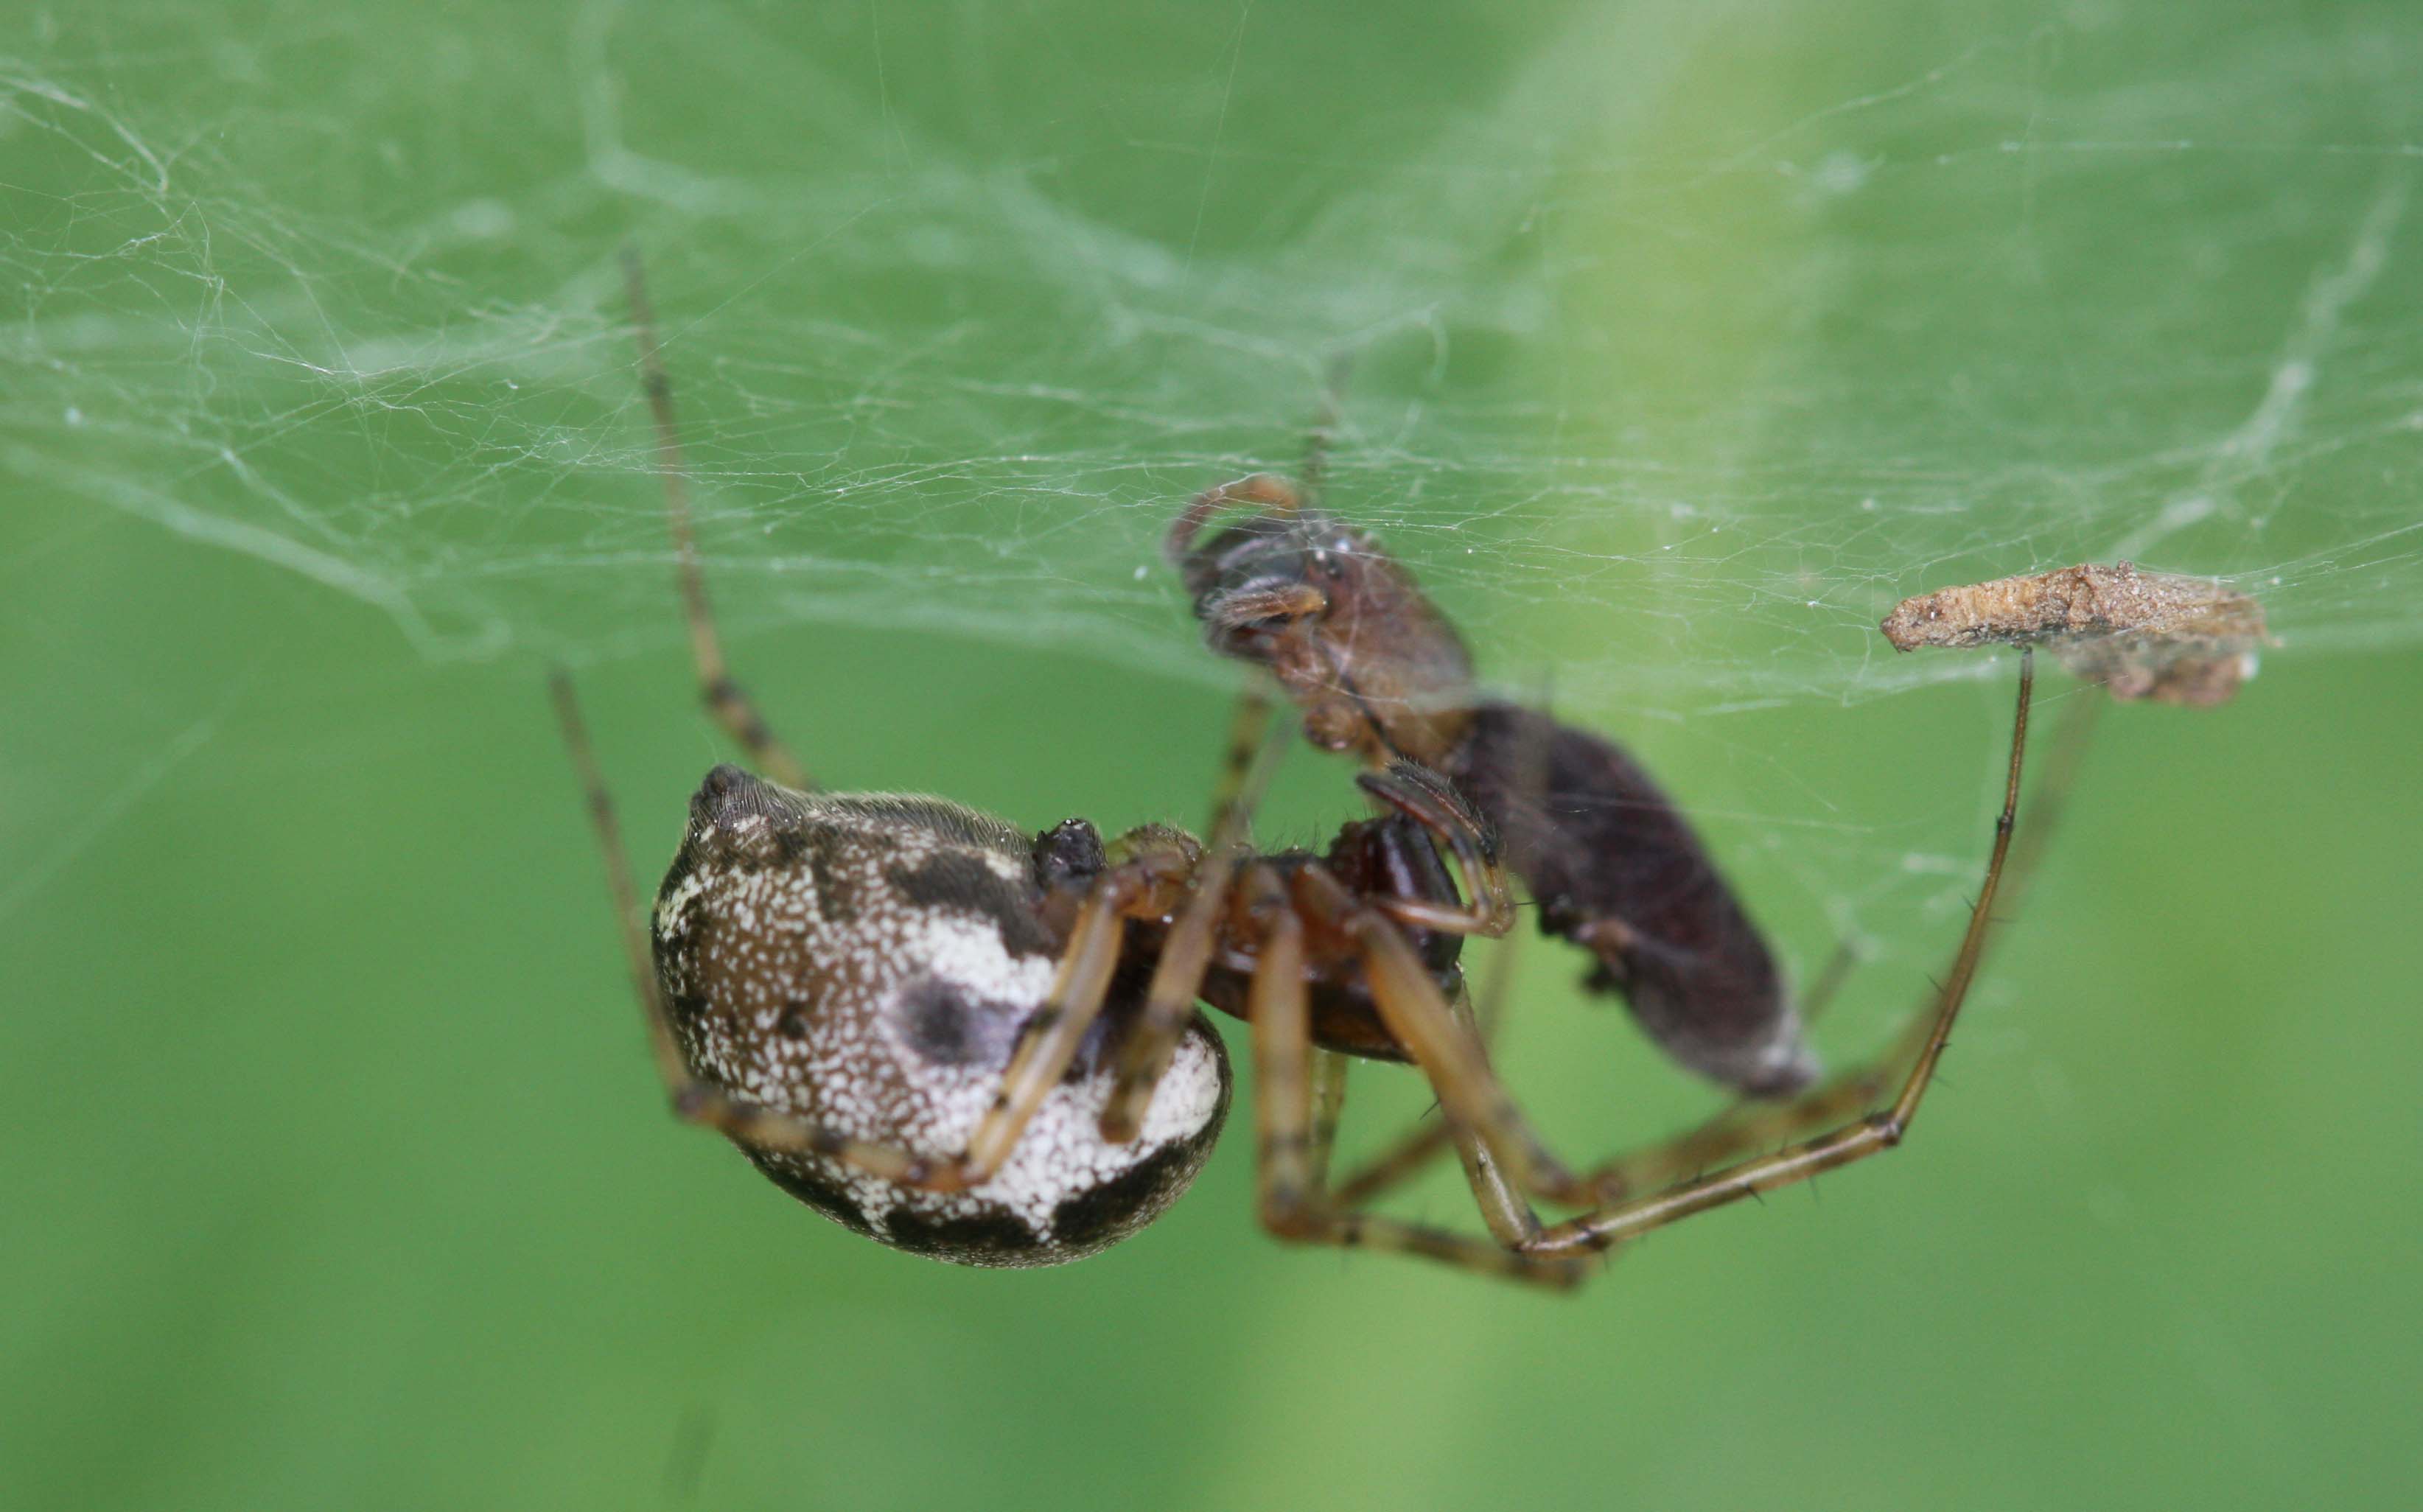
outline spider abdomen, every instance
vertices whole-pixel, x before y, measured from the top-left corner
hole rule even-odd
[[[1035,843],[1004,822],[935,797],[796,793],[726,765],[712,771],[693,799],[684,844],[659,892],[653,926],[654,963],[691,1075],[747,1102],[939,1164],[958,1157],[993,1101],[1022,1031],[1049,996],[1067,931],[1034,863]],[[768,1178],[839,1223],[894,1247],[964,1265],[1038,1266],[1083,1258],[1140,1229],[1180,1194],[1206,1159],[1229,1101],[1230,1074],[1217,1036],[1198,1018],[1184,1037],[1137,1140],[1113,1144],[1096,1127],[1113,1080],[1100,1032],[1046,1097],[998,1172],[965,1192],[935,1192],[894,1183],[834,1156],[741,1146]],[[1099,1029],[1125,1021],[1115,1006]]]

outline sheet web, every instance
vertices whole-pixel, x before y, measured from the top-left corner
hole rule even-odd
[[[2227,576],[2265,601],[2287,658],[2409,645],[2423,633],[2423,309],[2415,299],[2413,39],[2272,26],[2196,37],[2083,22],[1918,39],[1861,63],[1788,70],[1793,42],[1706,17],[1592,20],[1520,43],[1422,109],[1374,94],[1291,126],[1256,87],[1262,44],[1224,20],[1172,105],[1066,123],[1019,114],[1035,49],[1075,68],[1053,24],[978,59],[947,104],[914,97],[914,63],[850,38],[814,49],[718,12],[670,35],[612,6],[529,24],[532,46],[472,49],[444,26],[399,64],[376,26],[333,18],[257,49],[166,24],[138,45],[54,34],[0,70],[9,384],[0,402],[10,485],[252,555],[378,606],[431,658],[534,654],[583,662],[673,640],[654,462],[614,258],[626,239],[648,253],[718,595],[736,633],[837,622],[918,626],[1000,647],[1049,646],[1160,677],[1231,680],[1197,645],[1156,542],[1188,495],[1255,467],[1293,469],[1332,355],[1355,353],[1328,497],[1417,566],[1501,681],[1577,714],[1850,702],[1990,668],[1954,656],[1893,658],[1873,626],[1906,592],[2094,559]]]

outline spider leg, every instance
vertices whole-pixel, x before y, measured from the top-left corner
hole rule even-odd
[[[1587,1180],[1611,1201],[1703,1172],[1720,1162],[1857,1115],[1894,1084],[1924,1047],[1937,1003],[1931,996],[1893,1048],[1862,1066],[1835,1076],[1798,1097],[1782,1103],[1743,1097],[1685,1132],[1610,1158],[1593,1168]]]
[[[1708,1168],[1714,1162],[1849,1115],[1892,1083],[1892,1070],[1918,1048],[1914,1044],[1834,1079],[1803,1098],[1781,1107],[1766,1099],[1740,1098],[1687,1132],[1601,1162],[1583,1180],[1606,1201]],[[1362,1206],[1421,1173],[1456,1141],[1457,1126],[1447,1120],[1428,1117],[1413,1126],[1338,1185],[1335,1195],[1340,1206]],[[1813,1021],[1834,996],[1857,961],[1857,953],[1847,941],[1838,947],[1802,1001],[1803,1021]],[[1490,1044],[1509,979],[1512,952],[1501,949],[1483,994],[1479,1027],[1484,1047]]]
[[[1591,1180],[1612,1197],[1648,1189],[1701,1172],[1750,1150],[1777,1143],[1860,1112],[1901,1079],[1924,1049],[1937,1000],[1931,993],[1922,1001],[1908,1026],[1888,1050],[1813,1089],[1807,1096],[1783,1104],[1744,1098],[1677,1137],[1612,1158],[1594,1169]],[[2078,697],[2067,701],[2055,726],[2049,758],[2038,762],[2029,827],[2016,834],[1997,889],[1997,914],[2005,924],[2014,916],[2062,814],[2105,699]],[[1857,951],[1847,940],[1839,946],[1802,1000],[1803,1020],[1813,1024],[1857,963]]]
[[[673,406],[672,382],[663,362],[642,266],[636,246],[624,251],[626,286],[639,349],[642,386],[652,412],[668,522],[676,552],[677,575],[704,704],[761,774],[784,786],[804,790],[812,785],[802,764],[768,726],[749,696],[729,674],[704,580],[692,528],[685,463]]]
[[[1894,1067],[1904,1065],[1919,1047],[1911,1043],[1828,1080],[1802,1096],[1780,1104],[1771,1098],[1741,1095],[1705,1120],[1680,1134],[1605,1160],[1589,1173],[1588,1182],[1608,1201],[1699,1172],[1744,1151],[1786,1139],[1850,1114],[1871,1101],[1894,1080]],[[1830,1005],[1860,959],[1856,946],[1847,938],[1841,940],[1797,1005],[1803,1028],[1813,1026]],[[1922,1030],[1935,1000],[1927,998],[1911,1023]]]
[[[1336,1188],[1335,1200],[1343,1207],[1362,1206],[1419,1173],[1456,1142],[1457,1125],[1434,1114],[1416,1121],[1383,1150],[1368,1158]],[[1494,1046],[1513,976],[1516,945],[1512,939],[1500,944],[1491,960],[1489,973],[1478,1000],[1474,1028],[1485,1049]]]
[[[1303,924],[1277,878],[1266,868],[1255,867],[1245,880],[1250,905],[1263,923],[1259,956],[1249,989],[1259,1129],[1258,1211],[1265,1229],[1282,1239],[1421,1255],[1481,1273],[1560,1288],[1575,1286],[1591,1273],[1576,1257],[1541,1257],[1434,1227],[1340,1210],[1331,1202],[1313,1159],[1317,1135],[1308,999],[1303,973]]]
[[[1006,1070],[1002,1091],[971,1137],[969,1152],[955,1160],[937,1161],[887,1143],[855,1138],[815,1120],[738,1098],[691,1075],[662,1000],[614,808],[599,772],[569,676],[558,669],[549,684],[564,741],[582,785],[603,856],[628,968],[659,1072],[676,1117],[715,1129],[746,1148],[837,1158],[900,1186],[950,1193],[979,1185],[997,1171],[1034,1111],[1068,1067],[1088,1025],[1100,1015],[1117,957],[1125,906],[1140,892],[1147,863],[1114,870],[1100,882],[1079,911],[1049,1000],[1030,1023]]]
[[[1314,1092],[1312,1145],[1308,1165],[1312,1183],[1327,1185],[1347,1092],[1347,1079],[1351,1057],[1315,1047],[1311,1053]]]
[[[923,1161],[897,1148],[849,1137],[817,1124],[733,1098],[692,1077],[682,1056],[659,990],[636,891],[613,805],[598,769],[569,675],[558,669],[550,677],[550,687],[563,740],[580,780],[605,863],[610,894],[635,993],[642,1010],[653,1054],[677,1117],[719,1129],[739,1142],[842,1158],[887,1179],[903,1180]]]
[[[1097,884],[1079,911],[1049,997],[1025,1028],[992,1104],[972,1133],[959,1165],[968,1185],[979,1184],[999,1170],[1038,1108],[1070,1065],[1088,1030],[1100,1016],[1120,953],[1125,921],[1122,909],[1141,891],[1136,867],[1116,868]]]
[[[1220,822],[1190,882],[1186,899],[1163,943],[1146,994],[1143,1009],[1129,1032],[1118,1060],[1117,1077],[1099,1121],[1102,1138],[1116,1144],[1137,1137],[1152,1096],[1194,1016],[1195,1005],[1216,942],[1222,914],[1234,901],[1232,883],[1240,861],[1245,857],[1253,810],[1276,763],[1277,746],[1258,740],[1245,748],[1245,769],[1220,804]]]
[[[2029,828],[2016,839],[2003,891],[2004,917],[2014,914],[2065,814],[2101,712],[2112,700],[2094,696],[2089,689],[2078,689],[2063,701],[2063,711],[2053,729],[2051,749],[2040,762]]]
[[[1264,742],[1275,704],[1265,679],[1259,677],[1237,697],[1219,776],[1215,784],[1207,833],[1216,835],[1239,820],[1237,816],[1256,755]]]
[[[1894,1147],[1907,1136],[1980,964],[2016,823],[2033,680],[2033,652],[2023,650],[2003,806],[1998,818],[1991,855],[1957,953],[1930,1015],[1920,1023],[1924,1034],[1902,1088],[1891,1106],[1857,1118],[1825,1134],[1642,1197],[1577,1217],[1546,1230],[1529,1249],[1537,1253],[1573,1253],[1606,1250],[1697,1213],[1794,1183]],[[1805,1102],[1831,1103],[1862,1080],[1822,1088]]]
[[[1824,1015],[1860,961],[1860,950],[1850,937],[1839,939],[1834,950],[1809,986],[1800,996],[1797,1007],[1804,1029],[1813,1026]]]
[[[1148,986],[1144,1008],[1130,1032],[1119,1059],[1117,1077],[1099,1122],[1103,1139],[1116,1144],[1132,1141],[1140,1131],[1147,1109],[1190,1022],[1216,937],[1219,916],[1230,901],[1230,882],[1243,848],[1232,842],[1218,843],[1202,860],[1179,920],[1167,935]]]
[[[1707,1171],[1722,1162],[1856,1115],[1898,1081],[1924,1047],[1937,999],[1930,993],[1890,1049],[1785,1103],[1744,1096],[1695,1126],[1649,1145],[1613,1157],[1593,1167],[1585,1179],[1610,1201]],[[2044,853],[2067,795],[2073,786],[2103,699],[2077,698],[2067,703],[2054,732],[2051,760],[2039,764],[2030,825],[2016,834],[1999,888],[1998,915],[2008,921]],[[1449,1148],[1456,1129],[1450,1122],[1433,1118],[1419,1122],[1337,1185],[1335,1197],[1341,1206],[1361,1206],[1415,1175]],[[1804,1025],[1818,1022],[1860,962],[1859,949],[1848,938],[1839,943],[1799,1000]],[[1487,1044],[1507,975],[1499,966],[1481,999],[1482,1038]]]
[[[1495,833],[1469,802],[1444,777],[1415,762],[1398,761],[1385,769],[1359,772],[1356,783],[1374,799],[1420,825],[1454,858],[1466,904],[1462,908],[1405,898],[1374,900],[1376,905],[1399,922],[1446,933],[1502,937],[1513,926],[1514,911]]]
[[[1065,1075],[1103,1008],[1120,954],[1127,908],[1147,893],[1156,875],[1157,861],[1147,859],[1115,869],[1099,881],[1079,910],[1048,996],[1022,1031],[993,1101],[972,1132],[964,1151],[953,1160],[936,1161],[911,1158],[904,1168],[876,1172],[901,1185],[946,1194],[980,1187],[999,1171],[1041,1104]],[[800,1121],[760,1110],[765,1118],[748,1125],[750,1142],[774,1149],[797,1148],[800,1133],[783,1126]],[[845,1157],[869,1169],[862,1141],[860,1153],[843,1152]],[[835,1153],[812,1144],[804,1147],[812,1153]]]
[[[1540,1220],[1474,1129],[1453,1122],[1444,1121],[1475,1200],[1495,1240],[1511,1249],[1523,1248],[1537,1240],[1543,1231]],[[1479,1032],[1467,994],[1459,992],[1449,1004],[1459,1021],[1478,1037]]]
[[[1567,1206],[1591,1207],[1602,1200],[1545,1147],[1496,1076],[1469,1018],[1460,1019],[1401,931],[1376,906],[1357,902],[1343,884],[1318,864],[1307,864],[1296,872],[1294,894],[1298,906],[1314,919],[1355,940],[1373,1003],[1390,1032],[1429,1077],[1448,1117],[1472,1129],[1520,1189]]]
[[[1319,500],[1325,482],[1328,463],[1337,432],[1341,421],[1344,392],[1353,371],[1356,353],[1351,346],[1335,352],[1326,365],[1321,404],[1307,433],[1306,454],[1299,472],[1299,486],[1304,498]]]

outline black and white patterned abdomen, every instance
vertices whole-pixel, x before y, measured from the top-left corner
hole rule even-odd
[[[993,1100],[1021,1032],[1048,996],[1065,940],[1051,927],[1024,834],[978,812],[929,797],[799,794],[719,767],[693,799],[689,835],[658,895],[652,934],[658,981],[691,1073],[734,1095],[940,1163],[958,1158]],[[1109,1144],[1096,1127],[1113,1080],[1108,1035],[1096,1032],[990,1180],[963,1193],[938,1194],[900,1186],[831,1157],[743,1148],[770,1179],[838,1222],[894,1247],[961,1264],[1035,1267],[1084,1258],[1141,1228],[1180,1194],[1206,1159],[1227,1111],[1231,1079],[1220,1039],[1199,1014],[1189,1028],[1134,1142]],[[1116,1003],[1096,1029],[1110,1032],[1126,1019]]]

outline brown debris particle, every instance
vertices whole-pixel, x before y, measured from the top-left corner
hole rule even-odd
[[[2256,648],[2267,640],[2262,608],[2253,599],[2212,579],[2146,572],[2125,560],[2114,566],[2083,564],[2038,575],[1943,589],[1905,600],[1880,623],[1887,640],[1905,653],[1924,646],[1961,648],[1998,643],[2043,646],[2075,676],[2104,684],[2116,701],[2143,700],[2206,707],[2225,701],[2256,669]]]

